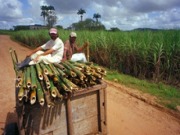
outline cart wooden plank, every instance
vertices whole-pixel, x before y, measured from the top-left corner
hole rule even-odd
[[[106,83],[102,82],[101,84],[91,87],[85,88],[87,89],[82,89],[77,92],[73,93],[70,98],[59,103],[55,106],[53,108],[49,108],[45,106],[41,107],[39,104],[31,105],[28,104],[21,107],[17,107],[18,120],[18,124],[19,130],[21,135],[29,134],[34,135],[102,135],[107,135],[107,130],[106,107]]]

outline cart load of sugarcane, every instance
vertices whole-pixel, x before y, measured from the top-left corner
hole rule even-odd
[[[75,92],[84,88],[91,87],[98,84],[101,84],[101,82],[106,73],[105,69],[99,66],[98,66],[91,62],[84,62],[86,63],[79,62],[75,62],[68,60],[70,61],[65,61],[58,64],[44,64],[43,62],[33,65],[22,68],[24,69],[19,70],[15,70],[16,72],[16,81],[17,99],[20,104],[20,105],[24,103],[29,103],[32,105],[36,103],[38,103],[42,106],[47,105],[48,107],[52,106],[57,102],[61,101],[66,98],[67,98],[68,95],[72,95]],[[14,57],[11,54],[12,58]]]

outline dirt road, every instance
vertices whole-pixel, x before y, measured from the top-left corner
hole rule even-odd
[[[144,96],[152,105],[154,101],[154,97],[148,95],[144,95],[135,90],[129,89],[127,87],[115,84],[110,82],[107,88],[107,113],[108,131],[109,135],[180,135],[180,119],[177,118],[145,102],[134,97],[129,95],[127,91],[131,91],[131,93],[137,94],[140,96]],[[28,49],[11,40],[10,40],[9,36],[0,35],[0,97],[1,95],[0,104],[1,108],[0,109],[0,134],[2,134],[6,124],[16,122],[16,114],[14,113],[15,109],[15,94],[14,90],[15,86],[15,75],[12,64],[11,58],[8,51],[9,47],[13,48],[17,51],[20,60],[21,60],[26,56]]]

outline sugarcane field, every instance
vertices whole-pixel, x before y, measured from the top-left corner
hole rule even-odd
[[[0,102],[1,107],[0,112],[0,134],[5,135],[180,135],[180,71],[179,40],[174,41],[175,35],[180,35],[180,31],[159,31],[154,33],[150,31],[140,32],[106,32],[98,31],[94,32],[88,31],[77,31],[77,43],[82,44],[87,41],[90,44],[84,52],[88,58],[87,62],[67,60],[59,63],[48,63],[41,62],[18,69],[17,64],[23,61],[27,54],[35,48],[49,40],[47,28],[42,30],[23,30],[11,32],[7,34],[0,34],[0,83],[0,93],[1,97]],[[62,41],[65,41],[71,31],[59,29]],[[174,45],[171,47],[167,46],[168,43]],[[173,35],[167,40],[167,35]]]

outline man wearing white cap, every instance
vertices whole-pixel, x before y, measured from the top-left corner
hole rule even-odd
[[[64,44],[60,38],[58,37],[58,33],[57,29],[53,28],[52,27],[49,31],[49,34],[51,38],[49,41],[33,50],[29,53],[24,61],[19,64],[18,65],[18,69],[20,69],[24,67],[24,66],[31,65],[41,62],[44,62],[45,64],[54,63],[60,63],[62,59],[63,55],[64,48]]]
[[[66,60],[78,61],[87,62],[86,58],[84,53],[81,52],[90,44],[86,42],[82,47],[78,47],[76,43],[77,34],[75,32],[71,32],[69,36],[69,38],[64,44],[64,48],[63,61]]]

